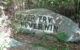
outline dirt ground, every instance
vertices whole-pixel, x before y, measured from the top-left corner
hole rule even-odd
[[[20,46],[9,48],[7,49],[10,50],[32,50],[34,45],[35,47],[40,46],[46,48],[48,49],[46,50],[80,50],[80,43],[79,42],[75,43],[69,42],[70,43],[61,42],[51,41],[43,39],[37,38],[38,37],[31,35],[19,34],[18,34],[16,39],[15,37],[15,39],[24,43],[26,43],[22,46]]]

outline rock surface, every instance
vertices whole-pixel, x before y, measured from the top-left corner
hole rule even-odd
[[[15,25],[16,28],[22,30],[20,29],[24,30],[26,30],[21,32],[25,32],[25,31],[29,33],[37,33],[35,34],[41,33],[54,34],[56,36],[60,35],[58,34],[60,33],[62,34],[60,34],[64,41],[75,41],[80,40],[80,30],[77,24],[70,19],[64,16],[51,11],[46,9],[30,9],[32,10],[21,11],[17,11],[15,14],[16,18],[15,19],[16,22],[12,22],[16,24]]]

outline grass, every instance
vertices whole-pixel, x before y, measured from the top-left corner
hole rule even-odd
[[[58,32],[57,39],[61,41],[65,41],[68,37],[68,35],[64,32],[60,32],[59,34]]]
[[[31,33],[30,35],[29,34],[28,35],[26,33],[25,36],[23,36],[25,38],[25,36],[27,37],[27,36],[31,36],[30,39],[33,38],[31,41],[32,41],[30,44],[32,44],[34,47],[42,47],[49,50],[56,50],[57,49],[57,50],[71,50],[72,49],[72,50],[77,50],[77,49],[80,49],[80,47],[79,47],[80,45],[76,45],[80,43],[75,43],[75,42],[61,42],[61,41],[59,42],[59,41],[55,42],[55,41],[50,41],[50,40],[48,40],[48,35],[43,35],[42,37],[39,38],[39,37],[38,38],[36,36],[32,37]],[[21,40],[19,38],[16,39]],[[34,38],[38,40],[34,40]],[[23,35],[23,34],[20,34]],[[27,35],[27,36],[26,35]],[[18,36],[17,36],[18,37]],[[20,37],[20,36],[19,36]],[[50,37],[51,37],[51,36]],[[47,38],[46,38],[47,37]],[[23,41],[24,41],[24,40]]]
[[[44,43],[37,42],[33,43],[34,46],[38,46],[43,47],[49,50],[56,50],[60,48],[62,50],[69,50],[69,48],[65,48],[64,45],[58,44],[52,43],[54,44],[49,44],[45,45]]]

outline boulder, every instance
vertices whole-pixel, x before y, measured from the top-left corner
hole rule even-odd
[[[18,11],[15,13],[15,18],[13,18],[12,23],[13,28],[14,28],[18,30],[20,30],[20,32],[26,33],[24,32],[29,33],[42,34],[40,33],[45,34],[43,33],[50,34],[54,34],[59,40],[66,41],[66,42],[69,41],[76,41],[80,40],[80,30],[78,24],[77,24],[70,19],[65,16],[59,14],[47,9],[30,9],[32,10]]]

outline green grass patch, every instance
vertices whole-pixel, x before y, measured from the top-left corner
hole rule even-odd
[[[32,34],[33,32],[34,31],[29,31],[31,30],[21,28],[19,32],[23,34]]]
[[[64,32],[61,32],[57,34],[57,36],[58,40],[63,41],[65,41],[67,39],[68,35]]]

